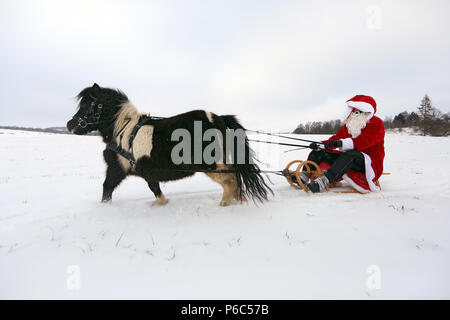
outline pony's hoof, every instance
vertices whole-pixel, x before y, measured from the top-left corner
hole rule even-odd
[[[221,200],[221,201],[219,205],[223,207],[229,206],[231,203],[231,201],[227,200]]]
[[[168,200],[163,196],[165,195],[162,195],[158,197],[157,198],[154,204],[154,205],[163,206],[167,204],[168,202]]]
[[[112,202],[112,199],[110,198],[108,199],[103,199],[102,198],[101,203],[107,204]]]

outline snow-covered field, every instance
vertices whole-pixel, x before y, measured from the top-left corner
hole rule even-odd
[[[281,177],[271,175],[275,196],[264,205],[237,204],[224,208],[218,206],[221,196],[221,187],[202,174],[176,182],[163,184],[162,188],[170,202],[164,207],[154,205],[154,197],[143,180],[133,177],[127,179],[115,192],[111,204],[100,204],[105,165],[100,154],[104,147],[99,138],[0,130],[0,298],[62,298],[239,299],[360,298],[364,299],[429,298],[450,298],[450,143],[450,139],[393,134],[386,135],[385,171],[393,173],[380,179],[383,192],[369,195],[331,193],[315,195],[295,190]],[[269,169],[282,169],[289,160],[306,158],[307,150],[285,153],[272,145],[256,146],[260,159],[270,164]],[[323,138],[319,136],[308,136],[312,139]]]

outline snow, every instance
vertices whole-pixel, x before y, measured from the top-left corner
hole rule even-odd
[[[155,205],[155,199],[142,179],[130,177],[114,192],[112,204],[100,204],[105,168],[101,153],[104,147],[99,137],[0,130],[1,169],[0,180],[0,299],[39,298],[75,299],[88,298],[205,299],[291,299],[312,298],[375,299],[450,298],[450,174],[447,166],[450,161],[450,139],[387,133],[385,171],[393,173],[380,179],[383,192],[364,195],[335,193],[313,194],[295,190],[281,177],[270,175],[276,195],[263,205],[237,203],[225,208],[218,206],[221,196],[221,188],[202,173],[183,180],[163,184],[162,189],[170,203],[163,207]],[[290,148],[269,145],[254,145],[261,161],[269,163],[264,169],[281,170],[291,159],[305,159],[307,151],[281,152]],[[321,139],[325,136],[305,136],[306,139]]]

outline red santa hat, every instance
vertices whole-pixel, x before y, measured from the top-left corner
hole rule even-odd
[[[352,98],[346,101],[347,106],[346,111],[344,115],[344,119],[346,119],[350,114],[354,108],[359,110],[363,112],[369,112],[370,114],[368,120],[373,117],[373,116],[376,112],[376,103],[374,99],[372,97],[364,95],[357,95]]]

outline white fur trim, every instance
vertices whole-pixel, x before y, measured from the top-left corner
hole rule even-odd
[[[372,191],[377,192],[381,190],[377,187],[373,181],[373,180],[375,177],[375,173],[371,165],[371,161],[372,163],[370,156],[363,152],[360,152],[363,154],[365,161],[365,167],[366,175],[366,179],[371,190]]]
[[[364,102],[360,101],[348,101],[347,104],[347,109],[344,114],[344,121],[349,116],[353,108],[355,108],[363,112],[370,112],[370,116],[368,118],[369,121],[373,116],[375,111],[372,105],[369,103]]]
[[[342,143],[342,147],[340,149],[341,151],[345,151],[349,150],[354,149],[354,145],[353,140],[352,138],[344,138],[346,139],[341,139]]]
[[[347,104],[347,106],[351,108],[355,108],[361,111],[366,112],[374,113],[374,109],[372,105],[369,103],[364,102],[360,101],[348,101]]]
[[[369,193],[370,191],[363,188],[357,184],[346,174],[344,174],[342,178],[343,178],[343,180],[350,184],[354,189],[361,193]]]
[[[363,193],[367,193],[371,191],[374,192],[378,192],[380,191],[379,187],[377,187],[373,181],[375,177],[375,173],[371,165],[371,159],[366,153],[362,152],[361,153],[363,154],[365,162],[365,169],[366,179],[370,189],[370,191],[363,188],[357,184],[346,174],[343,177],[343,179],[359,192]]]

